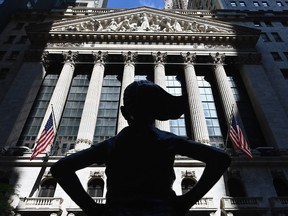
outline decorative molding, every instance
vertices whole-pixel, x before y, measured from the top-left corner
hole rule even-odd
[[[94,64],[98,63],[105,64],[106,61],[108,57],[108,52],[105,52],[99,51],[97,52],[92,52],[93,57],[94,61]]]
[[[155,14],[149,13],[144,12],[144,13],[133,14],[117,17],[111,17],[108,19],[96,19],[92,17],[90,19],[70,25],[62,26],[56,27],[58,26],[53,27],[53,31],[60,31],[81,32],[86,31],[109,32],[182,32],[186,33],[190,32],[201,33],[235,33],[235,30],[202,22],[200,22],[197,20],[185,20],[173,17],[169,17],[166,15]]]
[[[122,54],[124,61],[125,64],[135,64],[135,63],[137,60],[138,54],[137,52],[133,53],[130,51],[129,51],[125,53],[123,51]]]
[[[76,43],[69,42],[65,42],[61,43],[58,42],[54,43],[48,43],[46,44],[46,48],[59,47],[67,48],[70,47],[75,47],[75,48],[79,47],[83,47],[84,43],[80,43],[74,42]]]
[[[104,171],[100,171],[98,170],[96,171],[90,171],[90,177],[92,178],[99,177],[97,178],[102,178],[103,180],[104,176]]]
[[[221,54],[218,52],[214,55],[210,53],[209,55],[214,65],[215,64],[224,64],[225,62],[225,53]]]
[[[153,58],[155,63],[158,64],[162,64],[166,63],[167,59],[167,55],[166,51],[165,53],[161,53],[160,51],[158,52],[155,54],[156,53],[152,53]]]
[[[180,53],[181,57],[182,56],[184,63],[191,64],[192,64],[196,63],[196,53],[192,53],[188,52],[186,54]]]
[[[72,52],[70,49],[68,52],[64,52],[64,50],[62,53],[64,60],[65,63],[70,63],[75,64],[75,63],[78,59],[78,54],[80,53],[76,52]]]
[[[196,176],[195,171],[187,170],[186,171],[182,171],[181,173],[181,177],[184,178],[192,178],[196,180]]]
[[[84,143],[85,144],[92,145],[93,142],[91,140],[87,139],[77,139],[76,142],[76,144]]]

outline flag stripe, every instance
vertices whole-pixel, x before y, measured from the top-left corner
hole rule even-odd
[[[40,137],[39,138],[36,142],[36,146],[35,147],[32,151],[32,154],[30,160],[32,160],[47,149],[48,146],[53,142],[54,136],[54,129],[53,122],[52,113],[51,113],[44,128],[41,133]]]
[[[239,125],[238,124],[234,115],[232,115],[232,119],[229,134],[229,136],[232,142],[237,149],[244,153],[244,154],[250,158],[252,158],[252,155],[251,150],[247,142]]]

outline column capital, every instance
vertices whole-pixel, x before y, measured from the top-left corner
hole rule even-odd
[[[153,53],[152,54],[154,61],[154,63],[159,64],[163,64],[167,62],[167,55],[166,51],[165,53],[161,53],[159,50],[159,52],[155,53],[157,54]]]
[[[64,60],[65,63],[70,63],[75,64],[75,63],[78,59],[78,57],[79,53],[77,52],[72,52],[70,49],[68,52],[64,52],[64,50],[62,53]]]
[[[94,64],[99,63],[104,65],[108,57],[108,52],[101,52],[103,51],[94,52],[92,51],[93,58],[94,60]]]
[[[130,51],[129,51],[125,53],[123,51],[122,54],[124,61],[125,64],[135,64],[135,63],[137,60],[138,54],[137,52],[133,53]]]
[[[214,55],[210,53],[209,55],[211,59],[214,64],[224,64],[225,62],[225,53],[221,54],[218,52]]]
[[[181,57],[182,56],[184,63],[191,64],[197,63],[196,62],[196,53],[192,53],[188,52],[186,54],[184,53],[180,53]]]

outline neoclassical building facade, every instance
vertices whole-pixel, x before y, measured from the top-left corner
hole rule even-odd
[[[27,25],[25,31],[30,42],[24,53],[12,86],[1,103],[1,111],[6,109],[10,105],[11,109],[2,122],[8,125],[1,132],[2,137],[1,144],[7,151],[1,155],[1,178],[16,186],[10,201],[16,215],[82,215],[81,209],[72,202],[51,176],[49,168],[52,164],[64,156],[89,147],[94,143],[100,142],[118,133],[127,123],[119,111],[122,101],[124,89],[135,80],[146,79],[158,84],[172,94],[176,95],[187,94],[189,102],[188,110],[181,118],[171,121],[155,121],[156,127],[227,151],[233,158],[232,164],[227,172],[211,190],[190,210],[189,215],[287,215],[287,201],[286,192],[287,158],[286,154],[288,129],[286,125],[288,118],[285,110],[275,95],[261,61],[261,54],[257,53],[255,47],[260,35],[260,30],[220,21],[209,11],[168,11],[145,7],[129,9],[72,9],[65,12],[53,11],[46,15],[44,21]],[[200,178],[205,165],[192,159],[177,156],[175,160],[175,168],[176,179],[173,185],[175,192],[180,195],[190,189]],[[99,203],[105,202],[106,186],[105,167],[94,165],[77,173],[88,193]],[[249,159],[233,148],[227,136],[233,111],[239,118],[239,122],[252,149],[253,159]],[[31,152],[52,111],[57,131],[54,142],[45,153],[30,161]],[[13,99],[16,95],[22,99],[15,102],[13,110]],[[267,152],[271,153],[269,160],[265,157]],[[277,157],[273,155],[278,148]]]

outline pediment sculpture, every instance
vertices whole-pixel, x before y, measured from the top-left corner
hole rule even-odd
[[[200,22],[196,20],[181,20],[165,16],[162,17],[158,15],[152,14],[143,13],[141,14],[133,14],[122,17],[116,18],[105,19],[99,20],[94,18],[72,25],[53,29],[63,31],[63,30],[70,31],[74,31],[78,32],[83,31],[111,32],[180,32],[211,33],[216,33],[214,32],[223,33],[233,33],[234,30],[226,28],[216,26]]]

